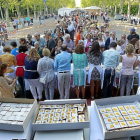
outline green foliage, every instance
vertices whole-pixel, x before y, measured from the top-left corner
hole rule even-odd
[[[137,15],[138,11],[138,7],[134,5],[131,5],[130,14]]]

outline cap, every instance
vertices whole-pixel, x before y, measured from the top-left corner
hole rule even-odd
[[[135,28],[131,28],[131,31],[134,32],[135,32]]]

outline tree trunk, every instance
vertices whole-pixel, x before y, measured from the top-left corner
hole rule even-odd
[[[6,16],[6,23],[7,27],[10,27],[9,18],[9,10],[8,5],[5,10]]]
[[[122,14],[122,0],[120,0],[120,7],[119,14]]]
[[[34,2],[34,18],[37,19],[36,10],[36,6]]]
[[[131,4],[130,0],[128,0],[128,9],[127,14],[129,20],[130,17],[130,12]]]
[[[40,4],[40,15],[42,15],[41,6]]]
[[[27,13],[28,19],[30,17],[29,8],[28,4],[27,6]]]
[[[117,14],[117,6],[115,4],[115,14]]]
[[[46,2],[44,5],[44,16],[46,13]]]
[[[138,14],[138,18],[140,15],[140,2],[139,5]]]

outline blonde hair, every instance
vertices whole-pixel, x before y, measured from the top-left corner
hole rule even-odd
[[[117,41],[118,46],[119,45],[123,43],[124,45],[125,41],[124,39],[121,39]]]
[[[126,45],[125,50],[126,52],[130,54],[134,52],[134,46],[133,45],[129,43],[129,44]]]
[[[11,52],[11,47],[7,46],[4,46],[3,51],[6,52]]]
[[[101,34],[102,35],[101,31],[100,33],[99,31],[98,36]]]
[[[34,48],[33,48],[29,51],[29,55],[27,57],[28,60],[31,60],[38,61],[40,58],[39,54],[38,54],[36,49]]]
[[[43,57],[44,56],[48,56],[49,58],[50,54],[50,50],[46,48],[44,48],[42,52]]]

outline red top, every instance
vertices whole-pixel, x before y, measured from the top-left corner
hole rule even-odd
[[[24,61],[26,56],[28,55],[24,53],[20,53],[16,56],[17,60],[17,63],[16,76],[21,77],[23,77],[24,73],[24,68],[20,67],[17,66],[25,66],[25,65]]]
[[[6,25],[4,24],[1,25],[6,28]]]

